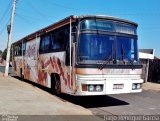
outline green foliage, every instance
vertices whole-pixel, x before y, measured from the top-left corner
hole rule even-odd
[[[2,54],[2,57],[5,61],[6,59],[7,53],[7,49],[5,49]]]
[[[1,49],[0,51],[0,55],[3,53]]]
[[[2,57],[5,61],[6,60],[7,52],[7,48],[3,51],[2,56]],[[12,47],[11,45],[10,57],[10,61],[12,61]]]

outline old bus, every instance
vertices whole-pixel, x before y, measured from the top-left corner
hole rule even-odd
[[[142,90],[141,85],[142,87],[143,80],[141,79],[142,67],[139,63],[138,53],[138,49],[137,24],[133,22],[126,20],[118,18],[106,16],[95,16],[88,15],[84,16],[70,16],[60,21],[29,35],[14,43],[13,44],[14,50],[13,69],[16,75],[44,86],[53,89],[57,94],[64,93],[72,95],[77,95],[81,96],[90,95],[102,95],[113,94],[130,93],[141,92]]]

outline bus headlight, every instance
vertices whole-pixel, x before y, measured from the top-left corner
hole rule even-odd
[[[88,91],[91,92],[96,91],[94,92],[99,92],[103,91],[103,85],[88,85]]]
[[[99,85],[96,86],[96,91],[102,91],[102,87]]]
[[[141,88],[141,84],[139,83],[133,83],[132,86],[132,90],[140,89]]]
[[[132,84],[132,90],[135,90],[136,88],[136,84]]]
[[[94,91],[94,86],[93,85],[89,85],[88,88],[89,91]]]
[[[137,89],[140,89],[141,88],[141,84],[137,84]]]

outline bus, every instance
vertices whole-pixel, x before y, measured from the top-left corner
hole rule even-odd
[[[34,82],[46,87],[50,88],[57,94],[63,93],[76,96],[86,96],[103,95],[114,94],[133,93],[137,93],[142,91],[142,87],[143,79],[141,78],[142,70],[142,66],[139,62],[138,51],[138,41],[137,30],[138,24],[130,21],[114,17],[102,15],[89,15],[75,16],[73,15],[33,33],[21,39],[13,44],[14,57],[12,62],[13,68],[15,74],[20,77]]]

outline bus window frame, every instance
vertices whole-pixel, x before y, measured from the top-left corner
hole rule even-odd
[[[97,27],[96,29],[81,29],[81,25],[83,21],[84,22],[86,20],[93,20],[95,19],[93,18],[88,18],[86,19],[87,18],[80,20],[79,23],[79,30],[82,31],[95,31],[100,32],[98,31],[104,32],[116,33],[123,34],[133,35],[137,35],[137,26],[134,25],[129,23],[120,21],[112,20],[101,19],[97,19],[94,21],[102,21],[111,22],[113,25],[113,31],[98,29],[97,31]],[[121,25],[135,28],[134,34],[127,33],[121,32],[117,32],[116,28],[117,24]]]

